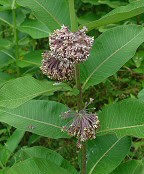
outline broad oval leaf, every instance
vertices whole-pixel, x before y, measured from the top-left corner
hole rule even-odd
[[[111,174],[143,174],[144,172],[144,160],[131,160],[125,163],[123,163],[116,168]]]
[[[101,125],[101,127],[99,131],[98,130],[98,134],[104,134],[108,133],[113,132],[117,134],[117,136],[121,136],[130,135],[137,137],[144,137],[144,103],[139,100],[135,99],[129,99],[125,100],[109,106],[103,109],[101,113],[100,111],[99,117]]]
[[[80,27],[85,26],[90,30],[91,30],[95,28],[109,24],[110,24],[124,20],[138,15],[144,12],[144,2],[142,1],[136,1],[138,2],[134,2],[125,6],[122,6],[117,8],[113,10],[112,11],[101,18],[97,20],[87,23],[86,23],[79,27],[82,28]]]
[[[89,58],[85,63],[81,64],[81,78],[83,82],[82,90],[83,89],[84,90],[88,88],[90,86],[95,85],[103,81],[103,80],[117,72],[129,59],[133,57],[136,51],[136,50],[139,46],[144,40],[144,31],[143,27],[134,25],[129,25],[127,26],[122,26],[111,29],[102,34],[101,36],[96,39]]]
[[[3,86],[0,90],[0,106],[4,107],[13,108],[17,107],[30,100],[36,97],[45,93],[48,95],[52,95],[55,91],[64,90],[70,90],[71,88],[67,85],[63,83],[56,85],[52,82],[39,81],[32,77],[27,76],[25,77],[21,77],[10,81]]]
[[[70,173],[74,174],[78,174],[78,173],[74,167],[66,160],[60,155],[54,151],[46,148],[45,147],[35,146],[36,147],[26,148],[22,149],[18,155],[19,156],[21,161],[25,160],[26,159],[31,158],[31,157],[44,159],[49,160],[54,163],[58,166],[63,168],[70,172]]]
[[[32,1],[26,0],[16,0],[19,5],[30,8],[34,13],[38,20],[40,20],[42,22],[52,31],[58,28],[63,24],[67,26],[71,25],[70,24],[69,9],[68,5],[68,1],[66,0],[54,0],[56,1],[50,0],[30,0]]]
[[[64,169],[58,166],[54,163],[52,163],[52,162],[45,159],[33,158],[29,158],[31,159],[28,159],[22,162],[20,162],[11,167],[6,173],[7,174],[73,174]]]
[[[65,105],[61,104],[61,103],[43,100],[32,100],[14,109],[0,108],[0,121],[8,124],[14,127],[40,135],[47,137],[54,138],[64,138],[68,137],[67,133],[65,133],[61,131],[62,127],[66,124],[66,121],[60,117],[61,114],[68,109]]]
[[[121,162],[125,157],[129,150],[131,145],[131,139],[128,137],[123,137],[122,139],[118,139],[115,135],[109,134],[110,135],[99,136],[94,140],[88,142],[87,159],[88,160],[87,165],[87,173],[90,174],[107,174],[114,170]]]
[[[41,22],[37,20],[33,20],[27,19],[17,28],[21,31],[27,33],[33,38],[36,39],[47,37],[48,37],[51,32],[50,31],[47,27],[48,26],[46,26]]]

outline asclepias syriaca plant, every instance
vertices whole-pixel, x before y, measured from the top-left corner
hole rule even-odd
[[[126,4],[116,8],[99,19],[83,23],[76,15],[74,0],[13,0],[11,6],[5,6],[13,12],[13,29],[15,41],[14,45],[15,53],[14,63],[17,68],[16,72],[18,77],[7,82],[0,86],[0,121],[16,128],[12,135],[0,149],[0,172],[8,174],[38,174],[42,173],[49,174],[116,174],[129,172],[142,174],[144,170],[144,160],[142,159],[125,161],[130,150],[133,138],[139,139],[144,137],[144,90],[140,92],[137,98],[130,98],[105,106],[98,110],[94,101],[99,99],[94,96],[88,96],[85,101],[86,94],[97,85],[107,80],[107,78],[113,75],[129,60],[134,56],[138,48],[144,41],[144,30],[143,26],[136,24],[129,24],[118,23],[119,21],[127,20],[144,12],[144,3],[142,0]],[[74,147],[78,153],[77,168],[55,151],[41,146],[36,146],[30,147],[27,144],[26,147],[17,149],[19,143],[22,139],[26,131],[33,133],[33,135],[48,137],[50,139],[64,139],[67,143],[71,143],[71,138],[74,143]],[[22,34],[26,33],[35,39],[46,38],[48,44],[47,49],[39,50],[29,53],[31,55],[20,60],[20,44],[18,32]],[[38,78],[34,76],[22,74],[22,68],[28,68],[30,63],[31,66],[37,66],[39,72],[43,78]],[[76,101],[73,106],[59,102],[58,97],[60,93],[75,97]],[[106,31],[97,35],[89,33],[94,29],[100,32],[103,26],[107,26],[115,23],[119,24],[113,26],[115,27],[105,28]],[[18,23],[17,9],[21,9],[26,16]],[[68,103],[72,102],[72,97],[70,97]],[[33,17],[28,20],[28,16]]]

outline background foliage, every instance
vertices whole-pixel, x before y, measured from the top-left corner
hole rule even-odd
[[[45,49],[49,49],[48,37],[52,32],[63,24],[70,27],[70,20],[68,0],[0,0],[0,31],[1,35],[0,40],[0,122],[0,174],[24,174],[28,173],[33,174],[47,173],[56,174],[76,174],[80,172],[81,168],[80,161],[81,152],[75,146],[76,139],[70,137],[65,133],[61,131],[62,126],[66,124],[66,120],[61,119],[60,115],[69,108],[76,109],[76,104],[77,96],[79,92],[76,88],[74,80],[66,83],[58,83],[48,78],[42,74],[39,67],[41,66],[41,54]],[[127,174],[136,173],[140,174],[144,173],[144,161],[143,157],[144,153],[144,83],[144,30],[143,26],[144,22],[144,0],[75,0],[75,8],[79,29],[86,25],[88,29],[88,35],[94,36],[95,41],[88,60],[84,63],[80,65],[81,78],[83,94],[83,103],[88,102],[90,97],[95,99],[93,103],[90,107],[96,107],[96,111],[99,116],[101,126],[97,133],[97,139],[87,142],[87,174]]]

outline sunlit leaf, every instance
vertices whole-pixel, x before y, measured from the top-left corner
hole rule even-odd
[[[32,1],[26,0],[16,0],[19,5],[30,8],[34,13],[38,20],[40,20],[42,22],[52,31],[58,28],[60,28],[60,26],[64,24],[68,26],[69,24],[70,26],[69,10],[68,5],[68,1],[64,0],[54,0],[56,1],[50,0],[30,0]]]
[[[87,173],[90,174],[107,174],[114,170],[121,162],[125,157],[129,150],[131,145],[131,139],[127,137],[121,138],[123,139],[119,139],[114,135],[105,135],[103,136],[96,136],[98,137],[94,140],[88,142],[88,146],[87,161],[88,159],[87,168]]]
[[[129,99],[125,100],[109,106],[103,109],[102,112],[99,113],[99,117],[101,125],[101,127],[99,131],[97,132],[100,134],[104,134],[112,132],[116,133],[119,136],[131,135],[137,137],[144,137],[144,103],[139,100],[135,99]]]
[[[83,82],[82,90],[83,89],[84,90],[88,88],[90,86],[95,85],[103,81],[103,80],[117,72],[129,59],[133,57],[136,51],[136,50],[139,46],[144,40],[144,31],[143,27],[138,26],[134,25],[130,25],[126,26],[122,26],[111,29],[105,32],[96,39],[90,55],[90,56],[86,62],[81,65],[81,78]]]
[[[29,19],[26,20],[17,28],[21,31],[27,33],[33,38],[36,39],[47,37],[48,37],[51,32],[50,31],[44,24],[37,20],[27,20]]]
[[[67,137],[69,136],[65,133],[61,131],[62,127],[66,125],[66,121],[60,117],[61,114],[68,109],[66,106],[60,103],[44,100],[32,100],[14,109],[0,108],[0,121],[8,124],[14,127],[34,133],[40,135],[47,137],[54,138],[62,138]]]
[[[5,107],[12,108],[17,107],[26,102],[36,97],[44,94],[48,95],[52,95],[55,91],[60,91],[71,90],[71,88],[67,85],[63,83],[56,84],[53,82],[39,81],[32,77],[26,76],[27,77],[22,77],[12,80],[4,85],[0,90],[0,106]]]

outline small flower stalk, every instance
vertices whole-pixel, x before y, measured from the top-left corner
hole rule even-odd
[[[86,61],[89,55],[92,46],[94,41],[94,38],[86,35],[86,31],[87,31],[86,27],[82,27],[84,28],[78,31],[73,33],[74,32],[69,31],[68,27],[62,25],[61,29],[59,29],[55,30],[53,34],[49,37],[50,51],[45,50],[42,55],[43,59],[41,68],[42,72],[50,78],[53,79],[60,81],[71,80],[74,74],[74,65],[78,63],[80,63]]]
[[[77,145],[78,148],[81,148],[82,146],[82,142],[84,142],[90,139],[95,139],[96,137],[96,130],[100,127],[100,123],[97,115],[93,113],[89,113],[87,109],[85,107],[84,109],[79,111],[80,112],[75,112],[70,110],[64,113],[62,117],[65,119],[72,118],[65,127],[64,125],[62,130],[67,132],[70,136],[74,136],[74,137],[78,138]],[[91,102],[88,103],[88,104],[89,105]]]

